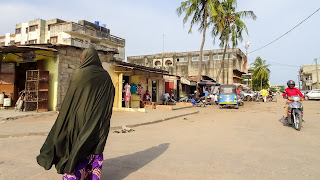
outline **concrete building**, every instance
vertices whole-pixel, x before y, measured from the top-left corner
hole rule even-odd
[[[119,54],[115,55],[116,60],[125,60],[125,39],[120,38],[115,36],[110,33],[110,29],[100,26],[100,25],[83,20],[78,21],[78,23],[72,22],[67,22],[63,20],[57,19],[45,20],[41,19],[37,19],[26,23],[20,23],[16,24],[15,33],[13,34],[7,33],[3,36],[0,37],[0,46],[20,45],[31,44],[60,44],[84,48],[88,47],[90,44],[95,46],[97,50],[106,50],[109,48],[113,48],[118,50]]]
[[[252,68],[248,68],[248,73],[243,75],[243,84],[249,87],[251,86],[252,79],[252,75],[253,69]]]
[[[229,84],[242,82],[241,76],[247,73],[247,59],[245,55],[241,50],[237,48],[238,49],[228,49],[224,62],[225,62],[225,77],[223,82],[223,73],[218,74],[221,69],[223,54],[223,49],[213,50],[205,50],[203,53],[203,67],[202,74],[211,78],[215,80],[219,83],[227,83],[227,79],[229,80]],[[197,76],[199,67],[198,63],[199,59],[199,51],[194,52],[180,52],[162,53],[150,55],[134,56],[127,57],[128,62],[144,66],[158,68],[169,72],[170,74],[183,77]]]
[[[301,84],[301,89],[304,90],[320,89],[320,83],[318,86],[317,81],[318,79],[320,82],[320,65],[318,65],[318,77],[317,79],[317,74],[316,65],[305,65],[301,67],[299,71]]]

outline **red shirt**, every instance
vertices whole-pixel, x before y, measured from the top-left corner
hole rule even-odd
[[[286,90],[285,88],[285,93],[283,93],[283,96],[289,96],[287,97],[295,96],[299,95],[300,97],[305,98],[305,96],[301,93],[299,89],[295,88],[291,89],[292,88],[287,88]]]

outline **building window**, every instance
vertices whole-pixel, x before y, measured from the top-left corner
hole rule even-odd
[[[214,60],[222,60],[223,56],[223,54],[218,54],[220,55],[214,55]],[[232,59],[233,57],[233,55],[231,54],[225,54],[225,59],[229,59],[227,58]]]
[[[155,61],[154,65],[157,66],[161,66],[161,62],[158,60],[156,61]]]
[[[29,32],[36,31],[34,30],[38,29],[38,25],[34,25],[29,27]]]
[[[179,58],[178,57],[177,62],[188,62],[188,58],[186,57],[182,57],[184,58]]]
[[[52,25],[48,25],[48,31],[50,31],[50,26]]]
[[[29,44],[37,44],[37,40],[31,40],[30,39]]]
[[[50,37],[50,43],[55,44],[58,42],[58,37],[56,36],[54,37]]]
[[[203,56],[203,61],[209,61],[209,56]]]
[[[26,29],[26,33],[28,33],[28,26]]]
[[[222,60],[223,56],[224,55],[214,55],[214,60]]]
[[[17,28],[15,31],[15,34],[21,34],[21,28]]]
[[[170,60],[166,60],[165,63],[166,66],[172,66],[173,64],[174,63]]]
[[[192,61],[199,61],[199,56],[195,57],[192,57]]]

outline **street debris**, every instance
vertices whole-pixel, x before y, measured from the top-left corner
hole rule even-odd
[[[112,133],[130,133],[136,131],[133,129],[129,128],[124,125],[123,127],[122,125],[122,130],[117,130]]]

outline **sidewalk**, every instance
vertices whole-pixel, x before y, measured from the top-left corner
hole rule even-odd
[[[6,121],[0,120],[0,138],[16,137],[29,136],[45,136],[50,130],[57,117],[57,113],[39,113],[34,116],[31,114],[20,114],[23,115],[29,115],[22,118],[17,119],[13,121],[8,120]],[[145,113],[131,112],[113,112],[111,120],[111,131],[116,129],[120,129],[124,125],[133,128],[139,126],[157,123],[168,120],[189,115],[194,114],[200,111],[196,108],[188,108],[186,109],[176,110],[172,111],[168,110],[149,110]],[[10,117],[8,111],[6,117]]]

